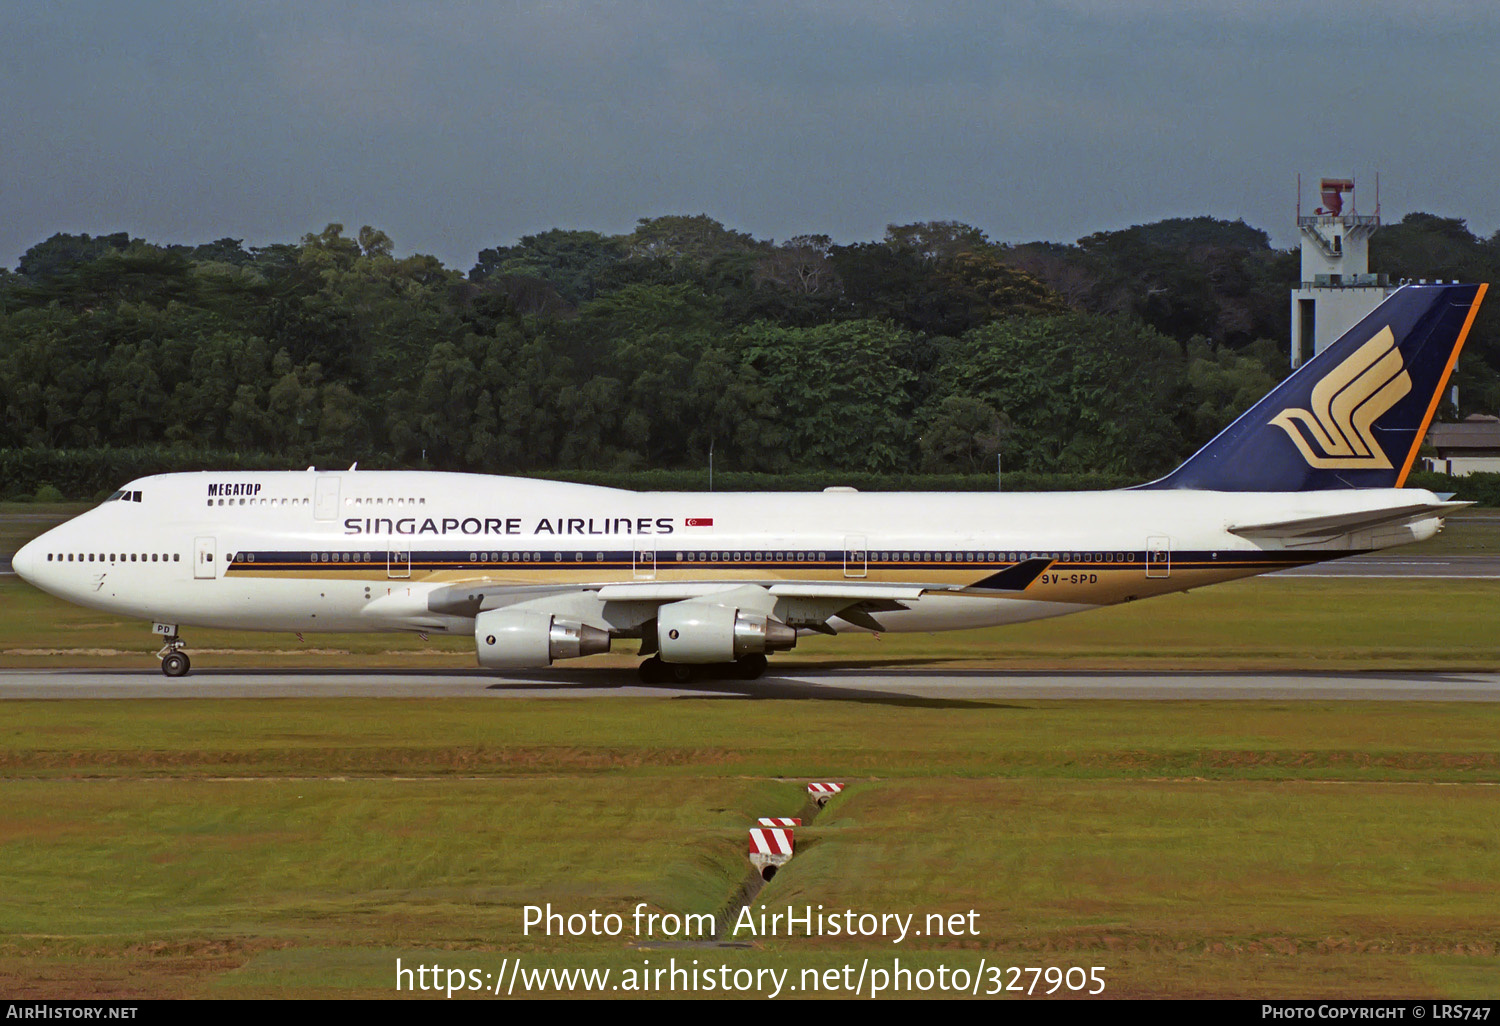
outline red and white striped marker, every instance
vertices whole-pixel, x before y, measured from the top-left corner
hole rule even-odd
[[[802,820],[799,818],[785,817],[760,817],[757,822],[759,826],[766,827],[794,827],[802,825]]]
[[[775,874],[778,868],[788,862],[793,854],[794,839],[792,829],[758,827],[749,829],[749,859],[759,872],[763,879],[770,880]]]
[[[784,855],[788,856],[793,855],[794,835],[792,830],[780,828],[751,828],[749,832],[749,852],[753,854],[774,855]]]
[[[807,790],[811,798],[820,806],[824,805],[829,799],[843,790],[845,784],[833,782],[814,782],[808,784]]]

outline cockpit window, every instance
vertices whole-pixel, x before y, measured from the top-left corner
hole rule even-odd
[[[120,500],[126,493],[122,490],[117,490],[107,497],[106,502]]]

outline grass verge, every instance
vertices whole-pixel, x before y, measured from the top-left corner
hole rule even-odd
[[[1500,791],[1500,705],[1391,703],[867,702],[676,700],[348,700],[7,702],[0,751],[6,801],[0,822],[0,990],[12,996],[393,996],[396,961],[491,972],[518,956],[530,967],[641,970],[644,963],[788,970],[792,983],[845,965],[907,968],[1104,965],[1111,995],[1492,997],[1500,932],[1500,842],[1493,828]],[[745,828],[759,815],[796,815],[807,779],[844,779],[850,786],[798,839],[798,856],[756,899],[756,905],[925,916],[974,912],[975,933],[941,936],[745,937],[751,948],[646,949],[663,938],[540,935],[523,930],[523,906],[550,904],[563,914],[647,909],[682,914],[715,912],[744,878]]]

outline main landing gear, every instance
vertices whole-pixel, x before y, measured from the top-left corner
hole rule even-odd
[[[175,633],[165,639],[165,643],[163,647],[157,654],[161,661],[162,672],[169,677],[183,677],[189,672],[191,665],[189,657],[183,650],[185,644],[181,638]]]
[[[691,665],[679,663],[666,663],[657,656],[652,656],[641,663],[638,671],[641,681],[648,683],[664,683],[685,684],[695,679],[732,679],[751,680],[761,677],[766,671],[769,662],[764,655],[756,654],[742,657],[729,663]]]

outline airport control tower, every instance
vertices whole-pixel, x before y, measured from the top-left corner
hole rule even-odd
[[[1321,351],[1378,305],[1389,294],[1387,276],[1368,272],[1368,240],[1379,225],[1378,178],[1375,214],[1362,216],[1355,211],[1353,178],[1322,178],[1320,184],[1321,203],[1309,217],[1302,214],[1300,178],[1298,183],[1297,223],[1301,239],[1301,264],[1300,287],[1292,292],[1291,366],[1295,368]]]

